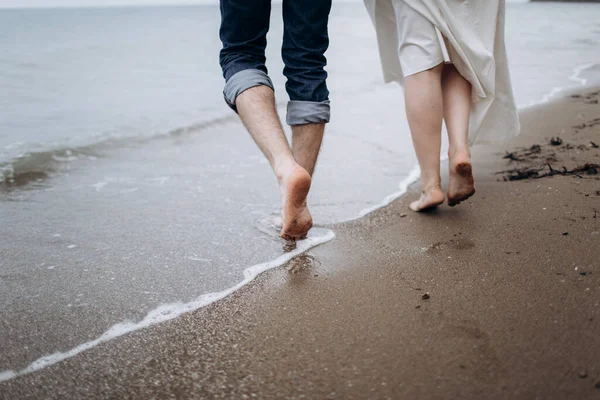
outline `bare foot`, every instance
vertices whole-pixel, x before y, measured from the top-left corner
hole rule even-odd
[[[312,225],[312,217],[307,207],[307,197],[311,184],[311,175],[303,168],[297,165],[289,174],[280,181],[280,186],[282,201],[282,229],[280,235],[284,240],[295,240],[305,238]]]
[[[448,198],[448,202],[449,206],[454,206],[467,199],[472,196],[475,192],[473,175],[472,174],[472,166],[469,154],[465,153],[450,158]]]
[[[410,209],[417,212],[426,210],[437,206],[443,203],[445,199],[445,196],[440,186],[436,186],[428,189],[423,190],[419,199],[411,203],[409,206]]]

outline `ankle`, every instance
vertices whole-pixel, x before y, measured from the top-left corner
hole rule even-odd
[[[287,179],[291,173],[295,170],[301,166],[294,161],[296,160],[289,160],[285,159],[287,160],[282,160],[277,162],[273,164],[273,169],[277,179],[281,182]]]
[[[434,179],[426,181],[422,181],[421,186],[421,191],[425,193],[438,190],[442,191],[441,186],[441,179],[437,178],[439,179]]]
[[[459,158],[463,159],[465,158],[470,159],[471,155],[469,146],[461,146],[459,147],[451,148],[448,150],[448,154],[449,160],[451,160]]]

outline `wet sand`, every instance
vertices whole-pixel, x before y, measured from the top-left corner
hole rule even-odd
[[[336,239],[260,276],[257,280],[226,299],[172,321],[113,340],[49,368],[0,384],[0,399],[76,398],[342,398],[593,399],[600,395],[600,168],[600,109],[600,90],[588,89],[557,102],[525,110],[521,114],[523,135],[511,142],[474,149],[477,195],[455,208],[444,206],[427,214],[413,214],[406,206],[416,196],[418,188],[389,206],[354,222],[330,226],[337,234]]]

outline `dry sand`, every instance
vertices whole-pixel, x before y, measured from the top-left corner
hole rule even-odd
[[[582,94],[521,112],[523,135],[512,142],[474,149],[477,193],[471,200],[453,208],[444,206],[428,214],[413,214],[406,206],[416,195],[417,188],[397,202],[358,221],[334,226],[337,239],[297,258],[283,268],[272,270],[225,300],[172,321],[109,342],[50,368],[0,384],[0,399],[53,398],[67,399],[96,398],[331,398],[600,399],[600,175],[594,164],[600,164],[600,150],[589,142],[600,144],[600,90],[586,89]],[[498,173],[518,169],[530,179],[503,181],[504,176],[520,176],[517,172]],[[564,166],[568,172],[582,166],[581,171],[563,176],[557,173]],[[548,142],[557,135],[564,143],[554,147]],[[549,172],[555,176],[533,178]],[[546,169],[527,173],[532,167]]]

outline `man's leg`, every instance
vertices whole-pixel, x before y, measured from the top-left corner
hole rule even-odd
[[[284,73],[288,79],[286,86],[290,99],[288,106],[287,122],[292,128],[292,149],[295,160],[312,175],[314,170],[321,146],[325,125],[330,118],[329,93],[326,84],[327,74],[324,69],[326,62],[324,54],[329,45],[328,30],[328,20],[331,7],[331,0],[283,0],[284,33],[282,55],[285,64]]]
[[[292,153],[297,163],[307,170],[310,175],[313,175],[317,160],[320,150],[325,128],[325,123],[319,124],[308,124],[292,126]]]
[[[297,163],[293,156],[279,120],[276,110],[273,90],[266,86],[257,86],[245,91],[238,96],[236,102],[239,114],[243,122],[257,144],[269,161],[279,183],[282,202],[282,224],[281,237],[287,240],[300,239],[304,237],[312,226],[312,218],[306,203],[311,183],[311,178],[309,173]]]
[[[296,163],[284,133],[276,111],[273,87],[266,71],[264,54],[270,14],[270,0],[264,0],[249,2],[245,0],[221,0],[222,23],[220,32],[223,43],[220,60],[226,82],[224,93],[227,103],[239,114],[241,119],[258,146],[268,159],[279,182],[281,195],[283,224],[281,236],[286,239],[298,239],[304,237],[312,225],[312,218],[306,206],[306,198],[310,188],[311,178],[309,173]]]

